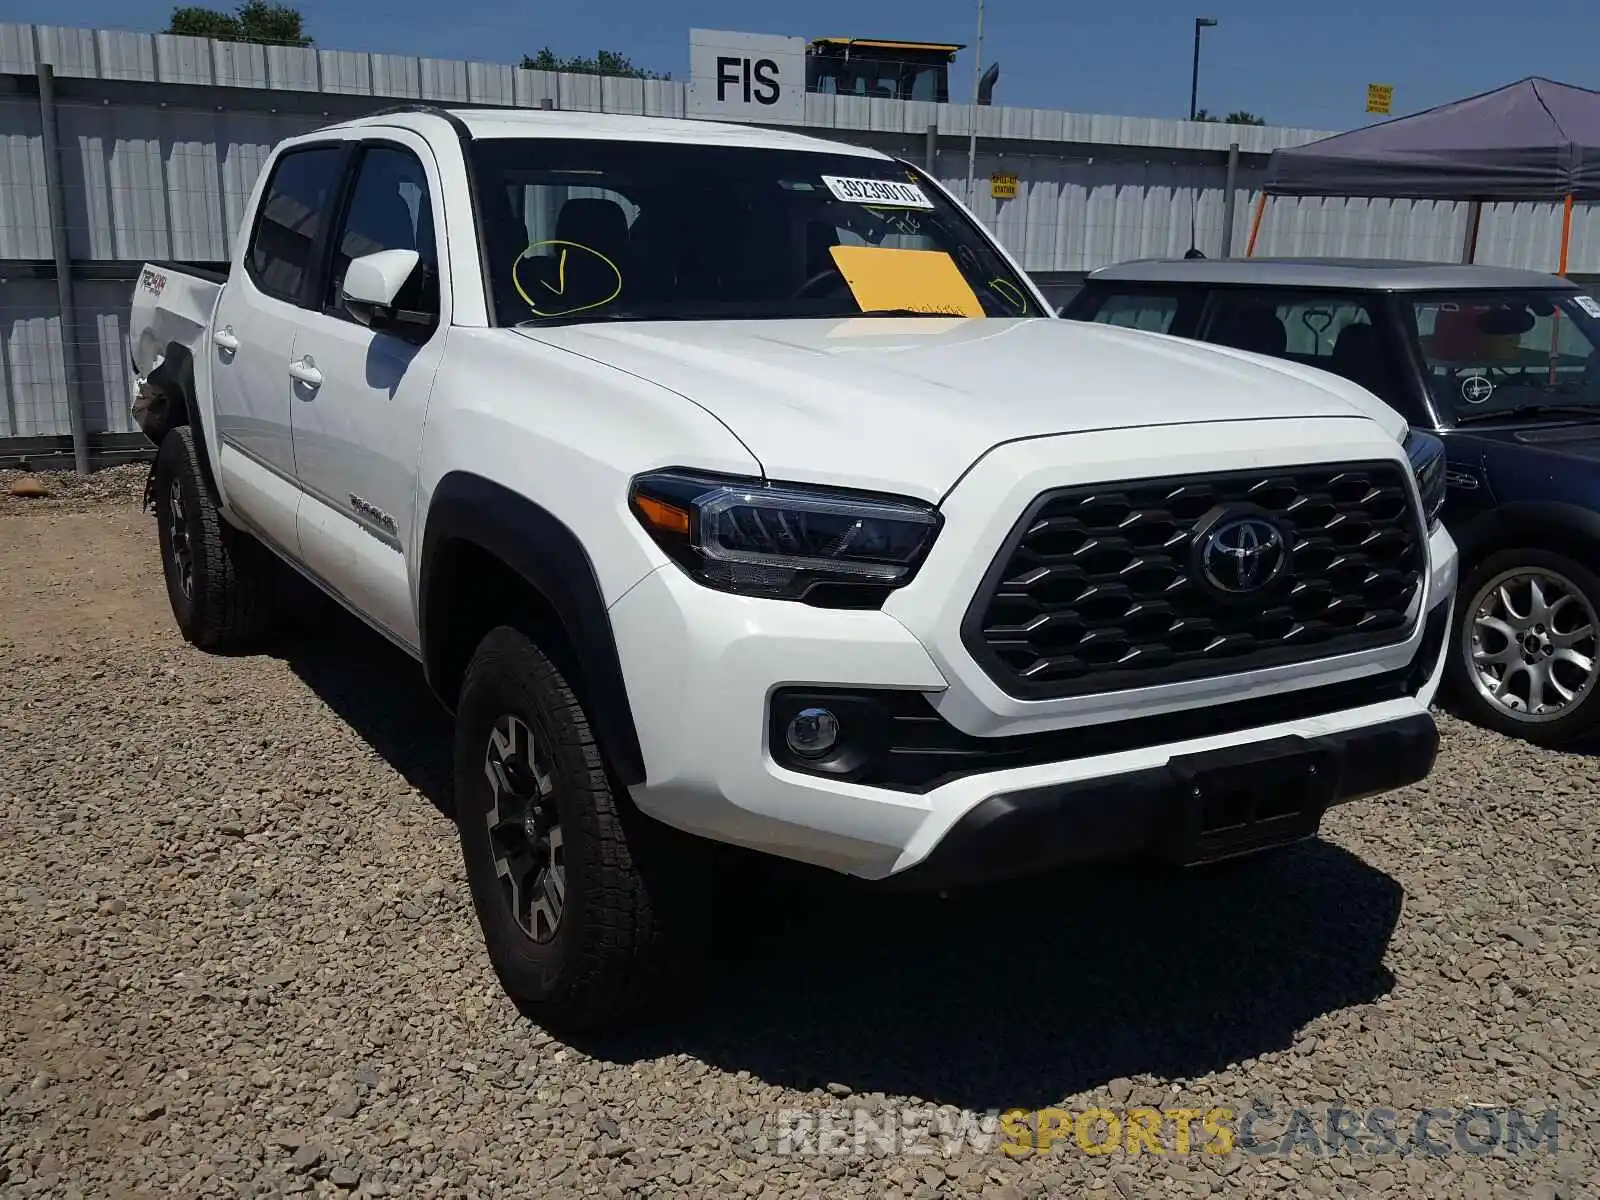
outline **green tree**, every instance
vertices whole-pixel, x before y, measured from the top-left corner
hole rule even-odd
[[[646,79],[670,80],[670,73],[658,73],[635,65],[627,56],[615,51],[601,50],[592,58],[580,56],[563,57],[557,54],[547,45],[534,56],[524,55],[521,65],[523,69],[579,74]]]
[[[1263,118],[1244,110],[1236,110],[1222,117],[1211,114],[1206,109],[1199,109],[1193,119],[1199,122],[1212,123],[1222,123],[1236,125],[1246,125],[1265,126],[1268,122]]]
[[[308,47],[313,41],[304,31],[302,14],[298,10],[267,0],[246,0],[233,14],[198,6],[177,7],[173,10],[166,33],[211,38],[219,40]]]

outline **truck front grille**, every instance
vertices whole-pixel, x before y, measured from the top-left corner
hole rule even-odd
[[[1041,699],[1175,682],[1333,656],[1403,641],[1410,631],[1427,561],[1426,543],[1403,465],[1387,461],[1149,479],[1050,491],[1037,497],[1011,532],[968,609],[961,632],[969,652],[1003,690],[1016,698]]]

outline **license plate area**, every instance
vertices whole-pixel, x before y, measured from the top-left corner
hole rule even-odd
[[[1164,841],[1167,857],[1185,865],[1209,862],[1314,837],[1334,792],[1337,767],[1329,750],[1295,736],[1262,743],[1176,758],[1168,764],[1175,784],[1174,808]]]

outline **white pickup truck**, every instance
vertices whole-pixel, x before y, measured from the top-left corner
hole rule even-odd
[[[745,126],[566,113],[412,108],[349,121],[279,144],[259,177],[226,279],[152,262],[136,283],[131,324],[139,424],[159,446],[151,487],[172,610],[185,637],[203,648],[242,645],[269,632],[281,563],[299,572],[417,660],[455,722],[455,804],[467,875],[491,959],[506,990],[546,1023],[571,1027],[629,1021],[680,995],[704,877],[691,854],[710,839],[874,879],[938,888],[1093,859],[1150,856],[1192,865],[1313,836],[1327,806],[1418,781],[1431,769],[1438,738],[1430,713],[1455,581],[1455,549],[1438,522],[1441,448],[1364,390],[1332,375],[1223,348],[1058,319],[1012,257],[932,177],[883,153]]]

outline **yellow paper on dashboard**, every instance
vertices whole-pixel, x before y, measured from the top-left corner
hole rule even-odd
[[[950,255],[944,252],[836,244],[829,250],[862,310],[902,309],[971,317],[985,316],[982,306]]]

